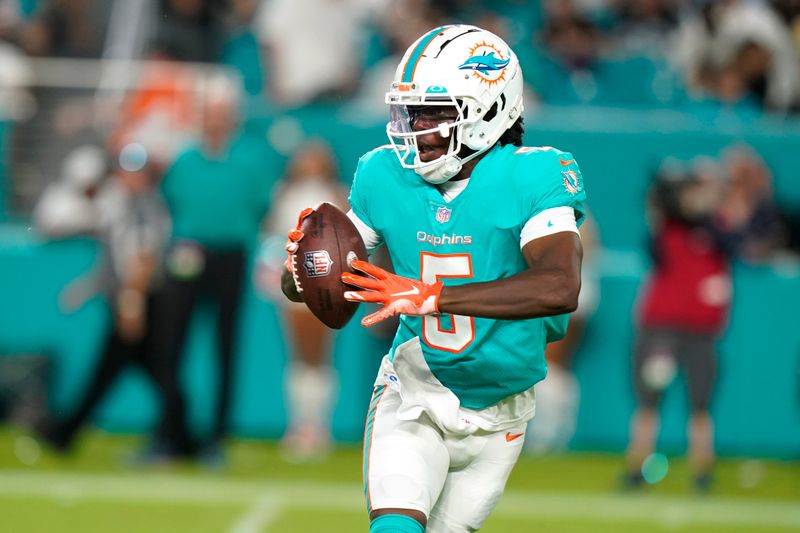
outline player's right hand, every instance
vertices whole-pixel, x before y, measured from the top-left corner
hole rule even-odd
[[[439,313],[438,302],[443,286],[441,281],[431,284],[418,280],[396,275],[367,262],[356,259],[352,261],[352,267],[366,274],[371,277],[362,276],[345,271],[341,276],[342,281],[364,290],[344,292],[344,296],[347,301],[379,303],[385,305],[382,309],[362,319],[362,325],[369,327],[385,319],[402,314],[418,316],[435,314]]]
[[[300,228],[304,219],[314,212],[314,208],[307,207],[302,210],[299,215],[296,227],[288,230],[288,239],[285,245],[285,248],[287,252],[287,258],[284,264],[289,273],[293,271],[293,263],[292,258],[299,246],[299,242],[304,236],[304,235]]]

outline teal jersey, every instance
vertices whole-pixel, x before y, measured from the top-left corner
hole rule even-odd
[[[172,218],[172,239],[177,240],[193,240],[207,247],[221,249],[248,246],[254,243],[260,228],[261,221],[269,206],[269,200],[274,179],[264,142],[244,135],[233,141],[225,153],[218,157],[208,157],[200,145],[190,146],[180,154],[162,179],[161,188]]]
[[[583,221],[585,194],[580,171],[571,154],[551,148],[508,147],[495,146],[475,166],[466,189],[447,203],[437,188],[426,182],[412,170],[402,169],[392,148],[383,147],[369,152],[359,160],[350,196],[351,207],[356,215],[379,235],[388,248],[395,272],[399,275],[431,283],[442,280],[446,286],[497,280],[518,274],[528,267],[520,248],[521,231],[529,219],[547,209],[568,205],[574,209],[578,225]],[[390,354],[391,358],[397,346],[419,336],[424,357],[433,374],[458,397],[464,407],[476,409],[492,405],[507,397],[526,390],[546,376],[544,350],[547,342],[561,335],[566,328],[567,316],[519,320],[506,320],[450,315],[420,317],[403,315]]]

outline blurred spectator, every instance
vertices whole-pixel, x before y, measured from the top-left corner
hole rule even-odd
[[[15,42],[17,41],[23,19],[23,15],[19,0],[0,0],[0,40]]]
[[[328,451],[330,445],[331,417],[336,391],[336,380],[331,364],[333,332],[319,321],[304,304],[289,302],[283,297],[281,303],[291,358],[285,379],[289,421],[282,448],[284,453],[290,460],[303,461],[317,458]],[[268,219],[268,229],[283,245],[287,230],[297,225],[297,215],[303,208],[313,206],[325,201],[347,210],[347,192],[339,180],[336,164],[329,147],[321,142],[312,142],[299,149],[290,163],[286,177],[277,190],[271,203],[275,206]],[[280,253],[274,269],[277,273],[273,280],[275,289],[279,295],[280,278],[286,253]]]
[[[104,151],[98,147],[87,145],[78,148],[71,152],[63,163],[60,177],[46,188],[33,210],[33,218],[38,231],[50,237],[64,237],[73,235],[94,233],[99,227],[98,215],[95,199],[100,182],[104,179],[107,165]]]
[[[294,106],[320,101],[334,101],[353,94],[361,74],[363,55],[362,29],[370,14],[388,7],[390,3],[384,0],[376,2],[371,0],[267,0],[257,19],[258,34],[265,51],[265,55],[268,65],[270,92],[276,102],[283,105]]]
[[[431,29],[448,23],[444,13],[437,5],[429,0],[402,0],[391,4],[383,14],[376,18],[376,30],[381,35],[382,45],[385,50],[386,55],[364,72],[358,92],[352,100],[354,114],[360,118],[365,115],[382,119],[386,116],[385,94],[390,88],[396,69],[408,47],[421,35]]]
[[[796,207],[791,210],[785,210],[780,213],[781,223],[786,231],[786,235],[785,252],[790,255],[794,255],[795,259],[800,259],[800,211]]]
[[[796,0],[770,0],[770,4],[776,12],[783,20],[788,27],[792,37],[796,54],[800,55],[800,1]]]
[[[155,39],[163,49],[168,51],[175,60],[197,62],[215,62],[220,60],[223,41],[223,16],[224,0],[158,0],[159,9],[156,21],[156,34]]]
[[[541,35],[542,56],[538,58],[541,66],[524,69],[532,74],[527,79],[545,102],[556,104],[570,104],[587,103],[597,98],[598,89],[595,73],[604,39],[599,30],[586,18],[563,7],[564,13],[558,10],[559,14],[548,19]],[[534,42],[534,49],[538,48]]]
[[[746,123],[759,119],[762,115],[761,103],[749,92],[741,73],[733,64],[716,66],[708,62],[699,67],[697,83],[693,97],[687,106],[687,110],[704,122],[712,124],[723,122],[737,121]]]
[[[673,34],[678,24],[679,18],[679,0],[615,0],[616,15],[618,19],[615,28],[615,34],[622,48],[631,51],[641,52],[653,57],[662,56],[672,44]]]
[[[32,77],[28,62],[19,49],[10,44],[0,41],[0,120],[18,120],[28,118],[34,109],[34,103],[27,90]]]
[[[724,231],[728,239],[728,246],[739,258],[752,263],[762,263],[772,258],[776,251],[785,247],[788,240],[786,229],[781,221],[773,199],[772,174],[761,157],[747,146],[741,145],[728,148],[723,154],[722,161],[729,183],[723,202],[716,213],[717,223]]]
[[[13,210],[28,212],[40,194],[58,173],[59,166],[70,150],[84,143],[101,143],[101,138],[93,129],[93,112],[89,91],[94,89],[85,73],[56,62],[30,61],[30,67],[24,64],[25,76],[30,83],[30,96],[25,95],[23,100],[17,99],[10,108],[18,116],[26,119],[13,128],[10,155],[13,166],[12,178],[14,194],[12,201]],[[102,56],[112,2],[101,0],[41,0],[28,20],[24,21],[18,34],[17,43],[28,55],[63,58],[97,59]],[[8,75],[19,72],[19,67],[13,63],[6,63],[5,67],[10,67]],[[31,2],[17,2],[17,8],[24,12],[24,5]],[[16,55],[15,49],[12,56],[2,53],[5,61]],[[88,69],[90,63],[80,63]]]
[[[111,311],[112,324],[92,375],[77,405],[69,416],[51,421],[41,429],[42,437],[57,450],[66,451],[72,446],[75,436],[125,368],[130,364],[140,365],[149,377],[154,378],[153,341],[157,268],[168,229],[168,219],[155,186],[155,181],[144,150],[140,145],[130,145],[121,151],[112,177],[100,186],[100,180],[105,177],[105,154],[97,147],[85,147],[74,152],[67,160],[61,182],[48,189],[35,210],[37,229],[49,237],[63,237],[79,234],[92,234],[98,237],[103,246],[101,263],[88,279],[79,279],[63,290],[60,307],[66,312],[73,312],[97,292],[106,296]]]
[[[527,80],[545,103],[561,105],[574,105],[583,104],[613,106],[648,106],[661,105],[673,98],[673,88],[669,85],[659,88],[658,83],[671,83],[671,79],[661,80],[659,68],[649,57],[617,54],[612,43],[599,26],[586,16],[569,7],[564,7],[550,14],[540,35],[534,37],[534,49],[541,48],[541,55],[522,52],[521,61],[530,65],[524,71],[531,73]]]
[[[29,55],[42,56],[80,58],[98,58],[102,55],[112,2],[104,0],[43,0],[32,19],[23,30],[20,43]]]
[[[157,44],[136,81],[136,85],[125,98],[109,142],[113,151],[133,142],[141,144],[146,148],[153,163],[164,169],[173,162],[176,155],[195,137],[197,130],[197,95],[200,76],[188,66],[178,61]]]
[[[765,3],[740,0],[699,0],[699,10],[687,12],[679,27],[674,47],[668,50],[673,62],[683,71],[689,87],[696,90],[702,86],[702,73],[708,64],[717,70],[731,65],[737,70],[749,93],[756,97],[764,107],[779,111],[788,111],[797,103],[800,74],[798,59],[789,30],[783,20]]]
[[[201,457],[211,465],[221,465],[224,460],[222,445],[228,430],[228,415],[233,392],[233,377],[236,349],[236,334],[249,250],[255,243],[262,218],[267,210],[273,171],[262,161],[267,148],[261,140],[239,135],[237,88],[223,77],[209,82],[203,97],[201,142],[182,152],[163,178],[162,190],[172,217],[173,229],[166,260],[164,291],[163,318],[157,326],[162,382],[167,384],[164,418],[155,451],[160,455],[180,452],[185,446],[185,404],[178,378],[181,359],[191,317],[202,296],[210,296],[218,306],[217,317],[219,380],[212,430],[200,449]]]
[[[240,72],[245,90],[250,95],[260,95],[263,89],[264,76],[260,48],[252,27],[258,6],[258,0],[231,0],[230,12],[227,18],[227,31],[226,40],[222,49],[222,62]]]
[[[748,254],[761,249],[761,242],[770,237],[759,229],[759,212],[769,199],[770,187],[768,175],[746,171],[747,178],[732,175],[726,184],[724,169],[712,161],[699,160],[691,169],[672,161],[665,163],[656,177],[650,194],[649,213],[652,235],[653,266],[649,279],[642,288],[638,304],[637,337],[633,357],[634,382],[638,405],[631,427],[631,438],[627,453],[626,487],[637,487],[644,482],[643,462],[653,452],[659,425],[658,408],[662,394],[682,367],[686,375],[691,407],[689,425],[689,460],[696,490],[709,490],[714,459],[713,426],[709,408],[716,372],[715,345],[725,327],[732,297],[730,262],[733,254]]]
[[[497,11],[496,7],[491,5],[485,5],[480,7],[473,7],[473,11],[464,19],[467,23],[487,30],[497,35],[507,42],[515,42],[512,33],[512,21],[505,15]]]
[[[733,64],[740,75],[745,87],[750,95],[756,98],[759,103],[763,105],[767,99],[769,69],[773,59],[772,52],[765,46],[755,41],[748,40],[741,43],[737,49],[734,57]]]

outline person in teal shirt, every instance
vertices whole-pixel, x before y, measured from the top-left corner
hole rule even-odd
[[[362,260],[351,263],[362,275],[343,273],[347,300],[382,304],[383,308],[361,320],[366,327],[398,314],[401,324],[377,377],[365,427],[363,476],[371,532],[469,532],[479,530],[500,497],[522,447],[526,426],[534,411],[534,385],[546,376],[545,345],[564,336],[569,314],[577,308],[582,252],[578,228],[585,216],[585,192],[581,172],[572,154],[549,147],[522,147],[522,75],[516,55],[498,36],[474,26],[452,25],[433,29],[418,39],[405,53],[386,98],[391,119],[386,128],[390,143],[361,157],[350,194],[350,216],[370,251],[385,244],[396,273],[390,273]],[[284,274],[284,292],[290,299],[301,300],[290,272]],[[303,235],[297,228],[289,232],[288,252],[294,254]]]
[[[166,258],[163,298],[157,336],[163,404],[162,419],[155,440],[155,453],[159,455],[184,455],[199,451],[201,459],[217,466],[224,461],[222,444],[227,431],[236,347],[235,343],[240,303],[249,253],[255,244],[262,220],[267,210],[274,172],[265,156],[269,152],[264,142],[238,134],[236,93],[232,87],[212,83],[204,101],[202,120],[202,137],[200,143],[185,149],[166,172],[162,182],[162,190],[172,221],[172,231]],[[211,433],[196,450],[195,439],[189,438],[185,420],[185,401],[178,380],[181,357],[193,311],[203,296],[210,297],[217,305],[217,330],[219,361],[219,384]]]

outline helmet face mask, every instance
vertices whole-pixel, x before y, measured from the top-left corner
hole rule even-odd
[[[462,164],[480,155],[492,147],[507,129],[512,126],[522,111],[522,77],[516,57],[510,49],[499,37],[473,26],[456,25],[438,28],[424,35],[409,48],[397,69],[394,82],[385,97],[390,109],[390,120],[386,126],[387,135],[402,166],[414,170],[427,181],[437,184],[452,178],[461,170]],[[448,120],[425,129],[414,130],[414,111],[420,107],[429,108],[435,106],[446,106],[456,109],[455,121]],[[450,138],[449,148],[445,154],[432,161],[421,161],[418,137],[437,133],[444,138]]]
[[[414,124],[417,119],[415,109],[423,106],[399,104],[390,104],[390,121],[387,125],[386,131],[403,167],[416,170],[421,175],[425,177],[431,169],[435,169],[445,163],[444,159],[453,157],[462,151],[462,143],[458,134],[458,129],[467,123],[465,116],[465,105],[451,98],[445,99],[440,99],[436,101],[425,101],[424,106],[439,106],[455,109],[456,113],[455,120],[447,120],[440,122],[433,127],[422,129],[414,129]],[[431,134],[437,134],[441,137],[449,139],[449,145],[447,153],[431,161],[421,161],[418,138]],[[447,180],[443,179],[435,182],[440,183]],[[454,164],[450,163],[452,169]]]

